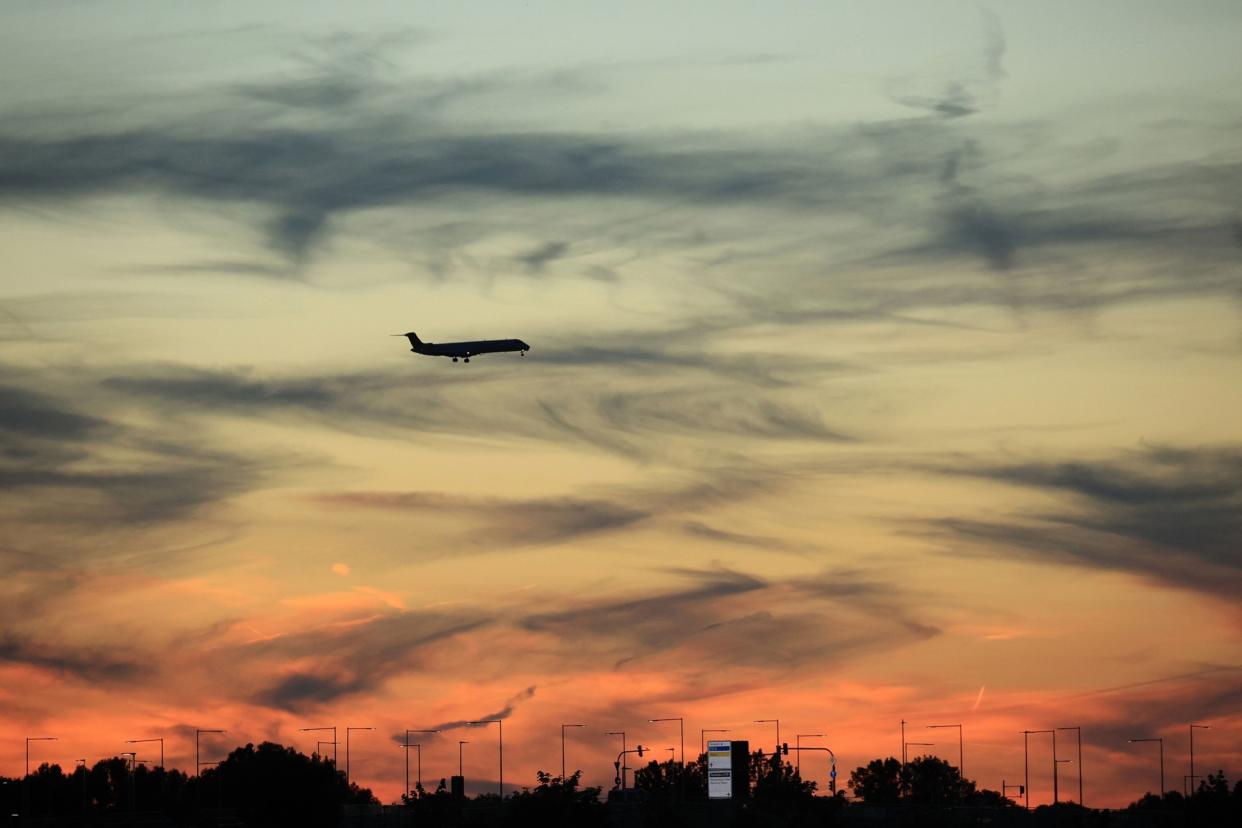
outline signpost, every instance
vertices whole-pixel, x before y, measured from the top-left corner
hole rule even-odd
[[[731,799],[733,794],[732,745],[731,741],[720,741],[714,740],[707,743],[707,757],[708,795],[709,799]]]

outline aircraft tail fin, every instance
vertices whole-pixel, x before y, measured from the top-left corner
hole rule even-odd
[[[424,344],[415,332],[408,332],[401,334],[394,334],[391,336],[399,336],[407,338],[410,340],[412,346]]]

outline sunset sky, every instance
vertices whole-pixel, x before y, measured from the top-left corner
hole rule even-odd
[[[1242,776],[1242,13],[1237,0],[1072,2],[561,3],[9,2],[0,6],[0,776],[22,774],[25,736],[59,736],[32,746],[32,763],[116,755],[126,739],[165,736],[169,765],[192,770],[194,728],[225,728],[203,756],[267,738],[310,752],[323,725],[375,727],[352,737],[352,775],[390,802],[402,791],[404,729],[442,729],[421,739],[424,783],[454,774],[462,738],[469,793],[496,789],[496,730],[461,723],[503,716],[507,788],[534,785],[536,770],[560,771],[560,723],[588,724],[567,734],[569,766],[610,787],[619,731],[658,750],[678,744],[677,727],[648,719],[684,716],[688,759],[708,727],[770,750],[775,734],[824,733],[842,771],[901,751],[900,732],[956,765],[957,735],[925,725],[963,723],[966,775],[988,788],[1022,779],[1022,729],[1082,726],[1087,805],[1123,805],[1158,785],[1155,750],[1127,738],[1164,737],[1168,788],[1182,790],[1190,722],[1196,723],[1196,771]],[[409,353],[405,330],[432,341],[520,336],[533,350],[455,363]],[[1051,801],[1049,743],[1032,736],[1032,804]],[[1061,791],[1077,795],[1076,765],[1064,765]],[[826,786],[820,758],[803,769]]]

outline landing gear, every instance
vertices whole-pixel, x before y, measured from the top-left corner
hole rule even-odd
[[[458,358],[457,357],[453,357],[452,360],[454,363],[458,362]]]
[[[470,362],[470,358],[469,357],[465,357],[464,360],[465,363],[469,363]]]
[[[520,356],[524,357],[526,353],[524,350],[520,352]]]

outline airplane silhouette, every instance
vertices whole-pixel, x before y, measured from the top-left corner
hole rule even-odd
[[[519,339],[510,339],[441,343],[423,342],[413,331],[392,336],[403,336],[409,339],[411,346],[411,351],[422,355],[451,357],[453,362],[457,362],[461,357],[467,364],[472,356],[489,353],[519,352],[522,357],[530,347],[527,343]]]

